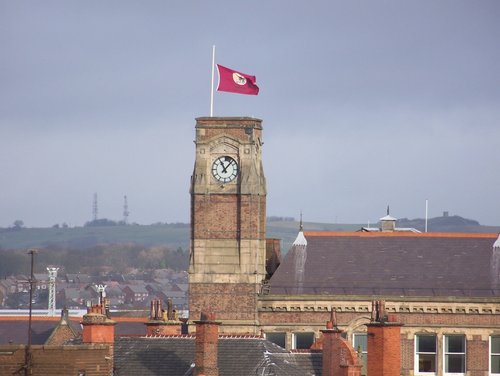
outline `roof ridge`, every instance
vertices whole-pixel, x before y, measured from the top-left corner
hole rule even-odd
[[[411,237],[444,238],[487,238],[496,239],[499,235],[495,233],[467,233],[459,232],[455,233],[439,232],[418,233],[410,232],[357,232],[349,231],[351,232],[321,231],[308,231],[303,234],[307,237]]]
[[[143,335],[139,337],[141,338],[196,338],[196,334],[175,334],[163,335],[159,334],[161,335]],[[219,338],[222,339],[250,339],[265,340],[261,337],[256,335],[237,335],[223,334],[219,334]],[[128,338],[132,336],[130,336],[120,336],[123,338]]]
[[[263,340],[263,338],[257,335],[235,335],[221,334],[220,333],[219,338],[224,339],[243,339],[241,338],[248,339],[256,339]]]
[[[28,321],[29,319],[29,315],[25,315],[7,316],[0,315],[0,321]],[[61,318],[59,317],[61,316],[32,316],[31,320],[34,321],[48,321],[59,322]],[[80,321],[78,320],[82,318],[77,318],[72,321]],[[68,319],[70,320],[74,317],[72,316]]]
[[[139,337],[142,338],[182,338],[189,339],[196,338],[196,336],[195,335],[187,334],[171,334],[167,335],[144,335]],[[129,336],[125,337],[122,336],[122,338],[129,338]]]

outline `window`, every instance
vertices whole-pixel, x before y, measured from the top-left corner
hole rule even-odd
[[[302,333],[294,333],[293,349],[309,349],[314,342],[314,333],[310,332],[304,332]]]
[[[415,369],[416,373],[432,374],[436,374],[436,336],[433,334],[422,334],[420,335],[416,335],[415,340]]]
[[[286,333],[282,332],[268,332],[270,333],[265,333],[265,338],[269,341],[276,344],[281,347],[284,348],[286,347]]]
[[[444,364],[445,374],[465,374],[465,336],[461,335],[444,335]]]
[[[361,374],[361,375],[365,375],[368,373],[366,372],[367,366],[367,334],[365,333],[354,333],[353,336],[353,347],[356,352],[361,354],[362,367]]]
[[[493,336],[491,337],[490,338],[490,346],[489,350],[490,356],[490,374],[493,375],[500,375],[500,336]]]

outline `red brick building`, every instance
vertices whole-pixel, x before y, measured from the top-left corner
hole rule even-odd
[[[269,294],[260,296],[258,309],[261,329],[272,339],[277,339],[288,348],[306,347],[319,337],[321,326],[332,308],[337,312],[338,325],[356,348],[359,344],[365,352],[369,339],[369,327],[372,320],[372,299],[385,299],[387,313],[394,315],[401,324],[401,375],[431,374],[438,375],[454,374],[485,375],[499,373],[500,359],[496,349],[500,342],[500,292],[497,281],[498,271],[494,261],[500,251],[496,234],[428,234],[387,232],[373,233],[305,233],[298,237],[302,241],[294,245],[270,280]]]
[[[370,343],[368,326],[373,320],[372,300],[386,300],[386,310],[401,324],[399,345],[400,371],[402,375],[500,375],[500,244],[497,234],[467,234],[419,233],[396,228],[396,219],[389,216],[382,218],[379,231],[344,233],[300,232],[294,245],[278,268],[268,267],[266,276],[265,224],[266,190],[261,151],[262,145],[262,122],[252,118],[199,118],[196,127],[196,157],[191,186],[191,209],[190,308],[195,318],[203,310],[214,310],[222,323],[221,330],[228,333],[264,333],[268,339],[288,349],[304,349],[321,339],[321,331],[332,310],[336,311],[338,328],[366,362]],[[279,265],[274,256],[272,264]],[[276,241],[267,244],[276,247]]]

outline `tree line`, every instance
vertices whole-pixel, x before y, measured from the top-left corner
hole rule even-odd
[[[166,246],[156,246],[148,247],[132,244],[104,244],[81,249],[71,249],[54,246],[45,248],[39,248],[35,260],[35,273],[46,273],[46,266],[56,266],[61,268],[60,273],[80,273],[92,275],[98,275],[111,272],[120,273],[126,273],[132,269],[147,270],[169,268],[179,271],[187,270],[189,260],[188,251],[181,248],[173,249]],[[27,250],[6,250],[0,249],[0,277],[4,278],[10,275],[24,274],[29,275],[30,269],[30,260]]]

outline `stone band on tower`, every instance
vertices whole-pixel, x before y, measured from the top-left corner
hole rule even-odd
[[[246,117],[205,117],[196,119],[196,154],[194,170],[191,180],[191,234],[189,280],[190,317],[198,317],[202,311],[212,311],[228,330],[232,325],[247,326],[248,331],[257,324],[257,295],[262,281],[266,275],[265,264],[266,234],[265,224],[266,214],[266,186],[262,163],[262,120]]]

